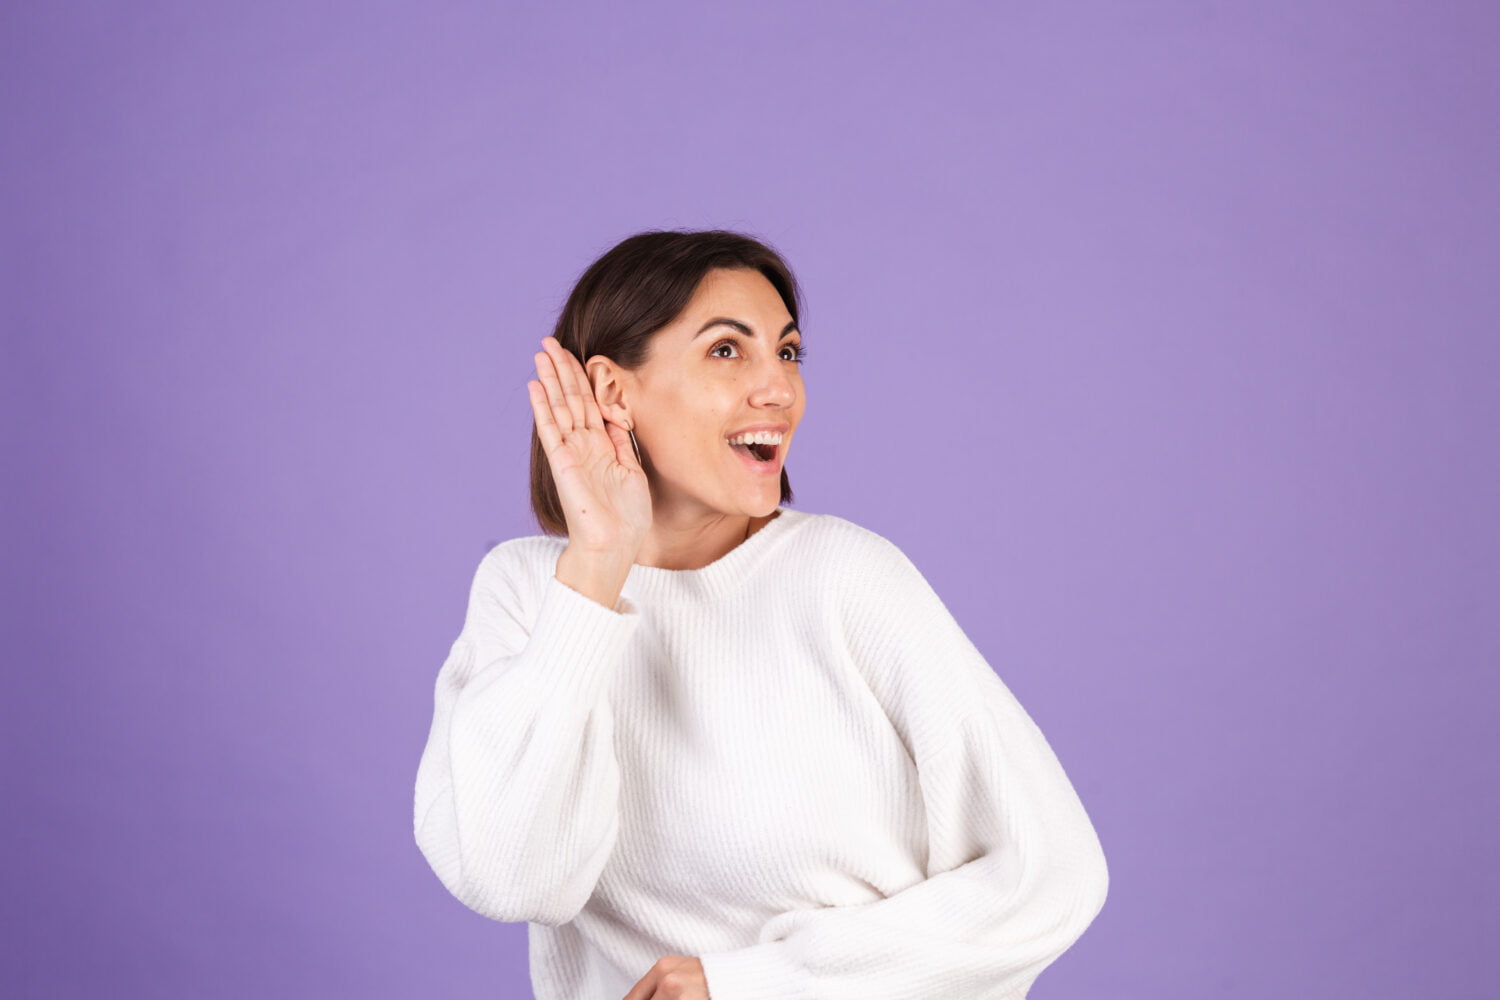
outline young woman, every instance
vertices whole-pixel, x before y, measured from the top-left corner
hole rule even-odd
[[[839,516],[794,510],[785,461],[806,406],[798,285],[783,259],[765,244],[734,232],[642,232],[619,243],[585,271],[535,358],[532,503],[543,534],[508,540],[489,551],[474,574],[465,623],[437,677],[433,723],[415,782],[415,840],[439,879],[466,906],[497,921],[529,921],[531,973],[537,1000],[947,1000],[1017,998],[1085,931],[1105,902],[1108,868],[1091,822],[1045,737],[896,544]]]

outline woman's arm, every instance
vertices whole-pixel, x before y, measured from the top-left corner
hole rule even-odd
[[[439,672],[435,686],[433,722],[417,771],[414,801],[415,842],[445,887],[470,909],[497,920],[558,925],[571,920],[586,903],[615,845],[619,772],[613,746],[613,719],[606,692],[640,616],[625,598],[612,610],[549,575],[529,615],[522,609],[516,569],[506,570],[509,560],[523,554],[506,542],[482,559],[473,581],[465,623]]]
[[[1040,730],[964,633],[914,565],[892,544],[881,538],[870,555],[846,574],[854,607],[847,641],[852,655],[895,711],[893,718],[913,751],[926,810],[929,877],[872,904],[782,912],[763,926],[753,947],[700,955],[712,1000],[991,1000],[1023,996],[1038,976],[1082,935],[1104,904],[1108,883],[1107,865],[1093,826],[1060,763]]]

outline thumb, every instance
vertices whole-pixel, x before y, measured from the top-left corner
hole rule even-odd
[[[643,471],[639,463],[636,459],[629,432],[618,424],[611,421],[606,423],[607,430],[615,449],[617,461],[628,469]]]

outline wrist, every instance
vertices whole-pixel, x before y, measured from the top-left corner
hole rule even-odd
[[[616,606],[634,558],[619,551],[597,552],[582,550],[569,546],[558,559],[555,575],[558,580],[572,589],[611,609]]]

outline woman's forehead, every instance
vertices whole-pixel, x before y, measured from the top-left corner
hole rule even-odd
[[[693,340],[717,321],[727,322],[726,332],[732,328],[747,336],[769,336],[777,339],[796,327],[784,302],[774,286],[760,271],[741,269],[716,269],[705,276],[677,321],[670,325],[673,331]]]

